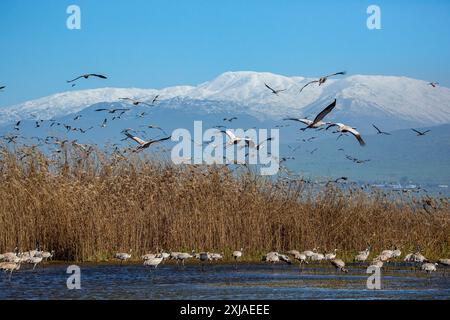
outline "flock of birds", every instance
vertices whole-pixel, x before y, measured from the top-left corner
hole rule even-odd
[[[306,126],[299,130],[303,130],[314,129],[318,131],[323,130],[327,131],[332,128],[339,134],[338,139],[349,134],[353,135],[361,146],[367,145],[361,134],[353,126],[338,122],[330,122],[324,120],[327,115],[333,111],[337,103],[335,99],[312,119],[289,117],[282,120],[300,122]],[[141,127],[159,130],[165,136],[152,139],[145,139],[135,134],[140,132],[145,135],[145,131],[128,128],[121,131],[125,136],[123,140],[132,139],[138,146],[134,149],[119,150],[118,144],[114,144],[114,153],[122,158],[127,151],[136,152],[144,150],[155,144],[169,140],[170,136],[166,133],[164,129],[154,124],[149,124]],[[219,134],[224,134],[228,139],[228,143],[223,146],[226,148],[243,142],[245,146],[258,150],[266,143],[272,139],[270,138],[257,144],[251,138],[245,137],[238,137],[224,125],[218,125],[214,126],[218,131]],[[45,139],[35,136],[30,138],[37,140],[36,144],[32,145],[32,148],[46,144],[54,144],[62,148],[68,141],[75,147],[88,153],[93,150],[92,146],[79,143],[77,139],[70,141],[66,139],[62,139],[48,134]],[[47,120],[35,119],[35,128],[41,128],[45,121],[49,121],[49,127],[60,126],[67,130],[65,132],[78,132],[83,134],[94,128],[93,126],[86,128],[79,127],[73,124],[62,123],[54,119]],[[110,108],[101,108],[95,109],[95,112],[105,112],[112,116],[112,121],[121,119],[124,114],[133,109],[125,107],[112,107]],[[158,94],[148,101],[143,101],[129,97],[121,97],[119,100],[126,102],[135,107],[142,105],[149,107],[155,106],[160,100],[160,95]],[[323,84],[331,77],[339,75],[345,75],[346,71],[341,71],[324,76],[309,82],[299,89],[299,93],[309,86],[317,83],[319,87]],[[78,76],[73,79],[66,81],[74,87],[80,79],[98,78],[101,79],[109,79],[105,75],[93,73],[89,73]],[[280,165],[289,160],[295,160],[294,153],[300,146],[294,147],[289,145],[293,155],[274,159],[279,161]],[[8,143],[15,143],[20,134],[8,134],[1,137]],[[358,159],[350,155],[346,155],[345,158],[357,164],[369,163],[370,159]],[[265,87],[273,94],[277,96],[288,89],[275,89],[268,84],[264,83]],[[391,135],[391,133],[384,131],[374,124],[371,124],[379,135]],[[423,136],[430,132],[430,130],[420,131],[416,129],[411,129],[419,136]],[[108,123],[108,119],[106,116],[100,125],[101,129],[107,127]],[[239,118],[235,116],[223,119],[224,122],[229,123]],[[17,121],[14,127],[17,133],[20,131],[21,121]],[[309,142],[317,138],[315,135],[306,139],[300,139],[304,142]],[[72,121],[77,121],[81,119],[83,115],[76,115]],[[145,111],[138,113],[137,117],[142,118],[146,115]],[[310,155],[314,154],[319,148],[315,148],[312,150],[307,150]],[[433,87],[439,86],[437,82],[430,82],[429,85]],[[56,149],[53,153],[61,153],[61,149]],[[4,90],[7,86],[0,86],[0,91]],[[290,125],[277,125],[277,127],[284,127]],[[345,151],[341,147],[338,151]],[[246,167],[246,163],[235,163],[242,164]],[[288,171],[283,165],[282,169]],[[24,154],[24,158],[30,154]],[[244,156],[248,157],[249,152]]]
[[[301,252],[297,250],[290,250],[285,254],[273,251],[264,255],[261,260],[272,264],[280,262],[292,264],[291,258],[299,262],[300,267],[309,263],[318,263],[327,261],[338,270],[348,274],[345,262],[341,259],[336,258],[338,249],[328,253],[322,253],[318,252],[319,247],[312,250],[308,250]],[[218,253],[204,252],[196,253],[194,249],[190,253],[182,252],[167,252],[161,250],[157,253],[149,253],[141,256],[144,266],[151,266],[156,268],[165,260],[175,260],[177,264],[180,263],[184,265],[186,260],[191,259],[198,259],[202,264],[201,268],[203,272],[205,262],[224,260],[224,253]],[[450,267],[450,259],[440,259],[436,262],[431,262],[420,253],[419,247],[416,252],[405,255],[403,261],[420,265],[421,270],[429,273],[437,270],[438,265],[446,267]],[[383,251],[373,259],[368,265],[369,267],[380,268],[391,262],[395,263],[400,260],[402,253],[398,247]],[[366,263],[371,253],[371,246],[368,246],[365,250],[358,252],[354,258],[354,262],[359,263]],[[122,262],[132,258],[132,249],[127,253],[117,253],[114,257]],[[240,247],[240,250],[233,251],[231,255],[235,262],[235,267],[237,267],[237,261],[242,258],[244,249]]]
[[[315,249],[301,252],[294,250],[289,251],[285,254],[274,252],[267,253],[262,260],[272,263],[283,262],[291,264],[291,258],[300,262],[301,266],[310,262],[329,261],[337,270],[348,272],[342,259],[336,259],[337,249],[330,253],[320,253]],[[337,103],[336,99],[310,120],[306,118],[287,118],[283,120],[300,122],[307,125],[300,130],[314,129],[319,130],[335,128],[334,133],[339,133],[338,140],[342,135],[352,134],[362,147],[366,144],[360,133],[352,126],[337,122],[328,122],[323,120],[335,108]],[[8,252],[0,255],[0,269],[9,272],[11,278],[12,272],[20,269],[21,264],[28,264],[33,265],[33,269],[42,262],[52,258],[55,253],[37,249],[25,252],[18,252],[16,247],[15,252]],[[202,270],[204,262],[221,260],[225,257],[221,253],[199,252],[201,253],[166,252],[162,251],[154,254],[150,253],[143,256],[144,265],[156,267],[165,260],[170,259],[182,264],[189,259],[199,259],[202,263]],[[406,255],[403,261],[421,263],[421,269],[427,272],[436,271],[436,265],[450,266],[450,259],[441,259],[435,263],[429,262],[419,251]],[[171,136],[166,136],[162,138],[147,140],[138,137],[129,131],[135,131],[129,128],[122,131],[126,139],[130,139],[137,143],[136,152],[149,148],[151,145],[169,140]],[[229,140],[225,147],[233,146],[242,142],[250,148],[258,149],[265,143],[271,140],[271,138],[257,144],[250,138],[236,136],[231,130],[219,130],[219,132],[226,135]],[[400,258],[401,254],[400,250],[396,248],[392,250],[385,250],[373,260],[370,265],[379,268],[389,262]],[[145,105],[152,107],[159,101],[161,96],[157,95],[150,101],[142,101],[127,97],[120,98],[120,100],[128,102],[134,106]],[[98,108],[95,112],[106,112],[113,115],[113,120],[121,118],[131,108]],[[85,133],[94,127],[80,128],[51,119],[50,126],[62,126],[68,131],[77,131]],[[300,93],[307,87],[315,83],[320,86],[326,82],[329,77],[347,74],[344,72],[337,72],[309,82],[300,89]],[[62,140],[53,136],[48,136],[44,139],[33,137],[39,141],[46,143],[54,143],[62,147],[70,140]],[[102,74],[85,74],[68,81],[73,87],[79,79],[94,77],[102,79],[108,79]],[[365,250],[360,252],[355,256],[355,261],[361,263],[368,259],[370,252],[370,246]],[[121,261],[126,261],[132,257],[131,250],[127,253],[118,253],[114,256]],[[88,146],[78,143],[76,139],[70,142],[74,146],[88,152],[93,149]],[[276,96],[287,89],[275,89],[265,83],[265,87]],[[243,248],[233,252],[232,257],[237,262],[243,255]],[[19,135],[11,135],[2,137],[9,143],[15,142]],[[346,158],[356,163],[364,163],[371,160],[361,160],[347,155]],[[382,130],[374,124],[372,125],[379,135],[392,135]],[[430,130],[422,131],[411,129],[419,136],[425,136]],[[163,129],[155,125],[147,125],[146,128],[157,129],[165,133]],[[238,118],[237,117],[223,118],[223,121],[230,123]],[[19,120],[13,128],[19,132],[21,122]],[[36,128],[40,127],[45,120],[36,120]],[[105,118],[100,126],[104,128],[107,124],[107,118]],[[286,161],[294,157],[282,157],[279,162]],[[73,118],[74,122],[80,119],[83,115],[78,115]],[[431,82],[429,86],[436,87],[439,83]],[[345,176],[334,181],[348,180]],[[219,129],[226,129],[226,126],[215,126]],[[0,86],[0,91],[4,90],[7,86]],[[146,112],[141,112],[138,116],[143,117]],[[294,147],[289,146],[291,150],[295,151]],[[308,141],[316,138],[311,136]],[[309,152],[312,154],[318,149]]]
[[[261,260],[273,264],[281,262],[292,265],[293,261],[298,261],[302,270],[305,264],[328,262],[338,270],[347,273],[349,272],[344,261],[337,257],[338,248],[328,253],[320,253],[318,247],[311,250],[306,250],[301,252],[297,250],[290,250],[285,254],[274,251],[268,253],[263,256]],[[147,253],[141,257],[144,266],[156,268],[166,260],[173,260],[178,265],[184,266],[186,261],[192,259],[198,259],[201,263],[201,270],[204,271],[204,264],[213,261],[219,261],[224,259],[224,253],[202,252],[196,253],[194,249],[190,253],[186,252],[180,252],[159,250],[159,253]],[[28,264],[33,266],[32,271],[37,265],[54,257],[55,251],[41,251],[38,244],[37,249],[24,252],[19,252],[17,246],[13,252],[7,252],[0,255],[0,269],[9,273],[9,279],[11,279],[12,273],[19,270],[22,264]],[[396,263],[401,261],[402,253],[398,246],[392,249],[384,250],[367,264],[371,251],[370,244],[365,250],[358,252],[354,258],[354,262],[360,264],[366,263],[368,267],[377,268],[381,268],[390,263]],[[435,262],[430,261],[422,255],[419,246],[416,252],[406,254],[402,260],[407,263],[412,263],[416,266],[420,265],[420,269],[428,273],[436,271],[438,265],[444,266],[444,276],[445,274],[445,268],[450,266],[450,259],[440,259]],[[118,252],[113,257],[122,263],[132,258],[132,249],[127,252]],[[240,247],[240,250],[233,251],[231,255],[237,269],[237,262],[244,256],[244,249]]]
[[[272,264],[280,262],[292,264],[291,258],[299,262],[301,269],[305,264],[314,263],[319,263],[327,261],[338,270],[347,273],[349,272],[344,261],[341,259],[337,258],[337,249],[329,253],[322,253],[318,252],[319,247],[312,250],[308,250],[301,252],[297,250],[290,250],[285,254],[274,251],[268,253],[263,256],[261,260]],[[149,253],[141,256],[144,266],[151,266],[156,268],[165,260],[175,260],[177,264],[181,263],[184,266],[186,260],[191,259],[198,259],[201,263],[202,272],[204,269],[204,263],[214,261],[218,261],[224,259],[224,253],[218,253],[204,252],[196,253],[194,249],[190,253],[182,252],[167,252],[161,250],[157,253]],[[437,266],[450,267],[450,259],[440,259],[436,262],[431,262],[420,253],[419,247],[416,252],[405,255],[403,261],[407,263],[414,263],[414,265],[420,265],[420,269],[428,273],[437,271]],[[398,247],[387,250],[383,250],[380,254],[373,258],[367,267],[380,268],[391,262],[395,263],[400,260],[402,253]],[[369,245],[365,250],[358,252],[354,258],[354,262],[359,263],[366,263],[371,253],[371,246]],[[242,258],[244,249],[240,247],[240,250],[233,251],[231,255],[235,262],[235,268],[237,268],[237,261]],[[118,253],[114,256],[122,262],[132,258],[131,250],[127,253]]]

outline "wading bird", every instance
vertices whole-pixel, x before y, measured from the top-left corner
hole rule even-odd
[[[432,86],[434,88],[438,86],[440,84],[437,82],[430,82],[428,85]]]
[[[317,80],[314,80],[307,83],[300,89],[299,93],[301,93],[303,90],[305,88],[311,84],[316,83],[320,84],[318,85],[320,86],[326,82],[329,77],[337,75],[345,75],[346,73],[344,70],[343,72],[339,72],[335,73],[322,77]]]
[[[287,90],[285,89],[275,90],[265,83],[264,83],[266,88],[268,88],[273,94],[278,95],[278,93],[285,91]]]
[[[4,262],[0,263],[0,270],[2,270],[6,272],[10,272],[9,278],[10,280],[13,272],[20,269],[21,262],[20,261],[18,262]]]
[[[42,256],[38,256],[32,255],[34,256],[30,256],[26,261],[26,263],[31,264],[33,264],[33,269],[31,270],[34,270],[38,264],[42,262],[43,258]]]
[[[377,130],[377,134],[391,135],[390,133],[382,131],[376,126],[373,124],[371,125]]]
[[[187,259],[194,258],[195,250],[193,250],[192,249],[191,254],[187,253],[179,253],[176,257],[177,261],[181,261],[182,265],[184,266],[186,258]]]
[[[107,79],[107,77],[103,75],[99,74],[86,74],[79,76],[71,80],[68,80],[67,83],[71,83],[77,80],[82,78],[87,79],[90,77],[95,77],[103,79]]]
[[[365,143],[360,134],[356,129],[341,123],[334,123],[330,125],[325,129],[327,130],[332,127],[335,126],[337,126],[338,127],[337,132],[345,133],[347,132],[352,134],[358,141],[361,146],[365,146]]]
[[[354,262],[365,262],[370,254],[370,250],[371,248],[369,245],[368,248],[365,249],[367,250],[361,251],[356,256],[354,260],[356,261]]]
[[[143,265],[146,266],[152,266],[156,269],[158,265],[162,262],[164,258],[163,257],[161,254],[159,254],[151,258],[147,259],[144,260]]]
[[[437,263],[423,263],[421,267],[421,269],[429,274],[430,273],[437,270],[436,267],[439,264]]]
[[[145,141],[141,139],[138,137],[132,135],[127,131],[122,132],[129,138],[133,140],[139,144],[139,146],[134,150],[136,151],[140,151],[149,147],[153,144],[164,141],[168,140],[172,137],[171,136],[165,137],[160,139]]]
[[[329,253],[325,254],[325,260],[332,260],[336,258],[336,254],[338,250],[339,249],[334,249],[333,253]]]
[[[415,129],[410,129],[418,134],[416,135],[419,136],[423,136],[427,134],[427,133],[431,131],[432,130],[427,130],[422,132]]]
[[[122,264],[122,262],[127,260],[131,258],[132,254],[131,256],[132,249],[130,249],[128,253],[117,253],[115,254],[115,258],[120,260],[121,262]]]
[[[348,273],[348,270],[345,268],[345,264],[343,260],[339,259],[334,259],[330,260],[330,262],[336,269],[341,271],[345,273]]]

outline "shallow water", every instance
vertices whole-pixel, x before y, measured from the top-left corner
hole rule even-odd
[[[450,271],[444,276],[442,269],[428,276],[420,271],[414,271],[411,267],[391,268],[382,271],[381,290],[370,290],[366,288],[367,274],[366,269],[358,266],[350,266],[348,274],[337,273],[332,267],[326,264],[305,267],[301,272],[297,265],[240,264],[236,268],[229,264],[206,264],[203,272],[199,264],[187,265],[182,269],[172,264],[161,264],[156,270],[139,265],[81,264],[81,290],[68,290],[66,286],[67,279],[70,275],[66,273],[67,265],[46,265],[33,271],[27,268],[13,274],[10,282],[7,274],[0,273],[0,299],[194,299],[314,299],[450,299]]]

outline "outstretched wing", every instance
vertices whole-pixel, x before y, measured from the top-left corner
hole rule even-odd
[[[147,142],[137,137],[130,134],[129,132],[125,131],[124,134],[129,138],[133,140],[138,143],[138,144],[143,145]]]
[[[359,132],[352,128],[351,128],[347,131],[349,132],[353,135],[355,136],[355,137],[358,141],[361,146],[365,146],[365,142],[362,138]]]
[[[276,91],[268,85],[265,83],[264,82],[265,87],[272,91],[272,93],[275,93]]]
[[[301,93],[304,88],[305,88],[311,84],[319,82],[319,80],[314,80],[312,81],[311,81],[307,83],[300,89],[299,93]]]
[[[382,133],[380,129],[376,126],[373,124],[371,125],[379,132],[377,133]]]
[[[107,79],[107,77],[103,75],[99,74],[89,74],[86,76],[90,77],[89,76],[97,77],[103,79]]]
[[[82,76],[79,76],[71,80],[68,80],[67,83],[70,83],[75,81],[83,77],[84,77],[84,75],[80,75]]]
[[[417,133],[417,134],[421,134],[423,133],[415,129],[410,129],[413,131]]]
[[[333,110],[336,105],[336,98],[333,102],[324,109],[316,116],[314,120],[309,126],[310,127],[314,126],[314,125],[320,121],[328,114]]]
[[[234,141],[237,138],[232,131],[228,130],[226,130],[225,133],[230,139]]]
[[[323,78],[326,78],[337,75],[344,75],[347,73],[344,71],[340,72],[339,72],[328,75]]]
[[[291,120],[303,123],[308,125],[312,123],[313,121],[308,119],[298,118],[286,118],[282,120]]]
[[[97,112],[102,111],[108,111],[111,109],[102,108],[94,110]]]
[[[171,139],[171,136],[168,136],[160,139],[154,140],[149,141],[153,144],[154,143],[156,143],[164,141]]]

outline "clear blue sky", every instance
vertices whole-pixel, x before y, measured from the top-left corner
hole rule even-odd
[[[71,89],[64,81],[81,73],[90,72],[104,73],[110,77],[107,81],[93,80],[80,82],[79,89],[109,86],[155,88],[184,84],[194,85],[211,79],[223,72],[242,70],[265,71],[287,75],[316,76],[343,69],[352,74],[372,74],[403,75],[437,82],[450,87],[450,0],[408,0],[384,1],[370,0],[315,1],[285,0],[276,1],[252,0],[175,0],[21,0],[0,0],[0,85],[7,85],[7,90],[0,94],[0,107]],[[369,4],[378,4],[382,11],[382,30],[369,31],[366,27],[366,10]],[[71,4],[80,5],[82,14],[82,30],[66,29],[66,7]]]

